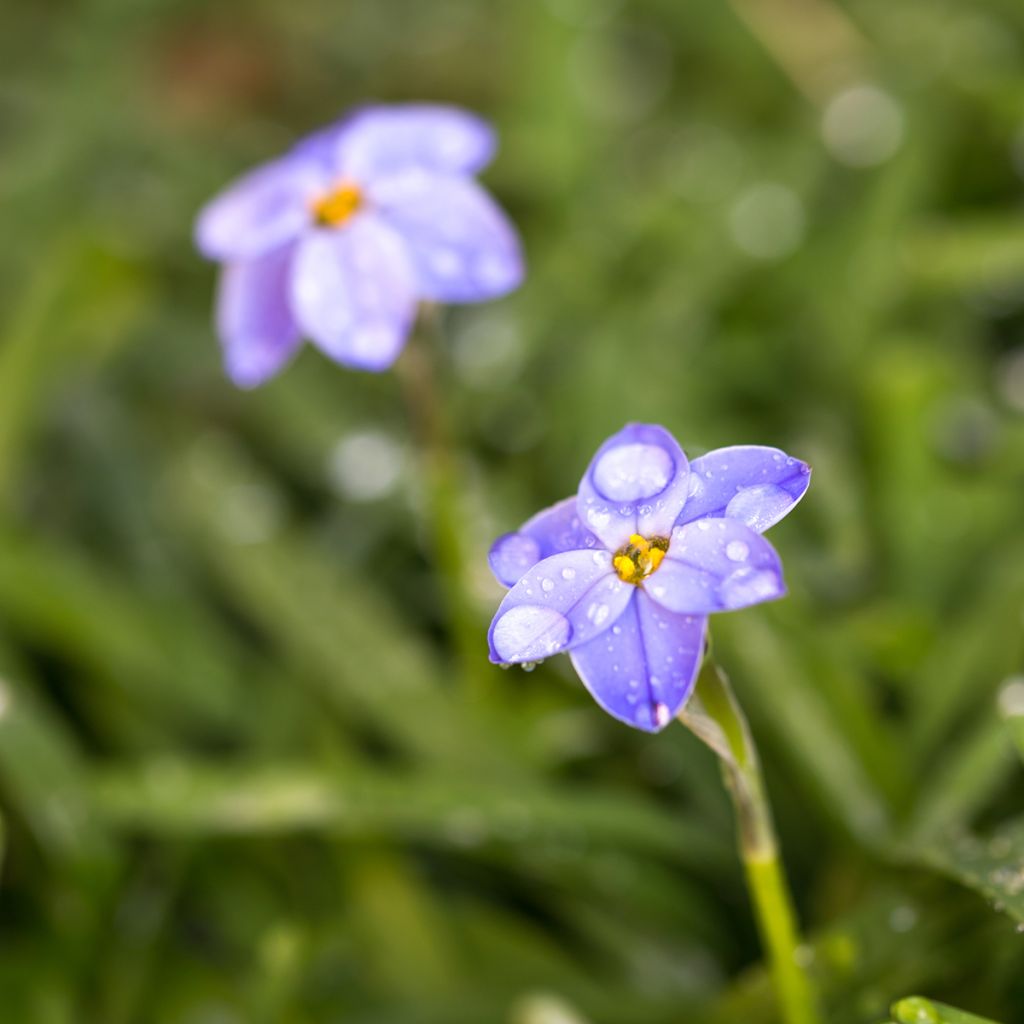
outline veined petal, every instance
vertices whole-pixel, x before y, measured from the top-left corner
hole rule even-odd
[[[417,295],[414,274],[404,245],[394,231],[375,217],[364,213],[358,214],[341,229],[311,231],[298,245],[291,281],[293,306],[299,326],[328,356],[345,365],[376,371],[389,368],[403,347],[415,316]]]
[[[677,614],[657,605],[639,590],[636,598],[608,631],[573,650],[570,657],[581,679],[599,705],[607,712],[624,723],[648,732],[657,732],[670,723],[692,692],[704,652],[707,617]]]
[[[622,582],[613,571],[610,552],[582,550],[561,553],[542,560],[526,573],[504,598],[489,629],[490,660],[502,664],[537,661],[578,645],[609,629],[622,613],[635,592],[635,588]]]
[[[324,176],[314,162],[293,157],[286,157],[260,166],[235,181],[206,204],[198,216],[195,231],[196,245],[205,256],[213,260],[236,261],[252,259],[295,239],[310,223],[310,202],[326,184]]]
[[[414,168],[446,173],[473,174],[490,162],[496,148],[496,137],[490,125],[480,117],[458,108],[429,104],[410,104],[391,106],[368,106],[354,113],[343,123],[336,141],[336,161],[340,172],[362,182],[367,182],[383,175]]]
[[[656,603],[671,611],[689,614],[702,614],[741,608],[783,596],[785,592],[781,562],[773,547],[760,535],[738,520],[729,518],[709,518],[678,527],[673,531],[666,556],[660,566],[644,584],[644,589]]]
[[[244,389],[258,386],[277,373],[292,356],[300,344],[300,333],[289,308],[289,278],[294,249],[288,245],[251,261],[228,264],[222,271],[218,291],[216,320],[223,346],[227,372],[236,385]]]
[[[600,547],[597,538],[582,526],[578,515],[576,497],[570,497],[538,513],[520,527],[518,531],[503,535],[494,542],[489,553],[489,563],[496,577],[503,585],[511,587],[537,562],[554,554],[566,551]]]
[[[763,532],[784,517],[802,497],[809,486],[811,470],[807,464],[775,448],[759,446],[732,446],[709,452],[691,462],[690,494],[676,525],[682,525],[701,518],[727,516],[741,520],[758,532]]]
[[[414,170],[377,180],[368,191],[369,199],[407,242],[417,273],[422,297],[442,302],[471,302],[489,299],[509,292],[520,284],[524,272],[518,235],[504,213],[482,187],[470,178]]]
[[[580,520],[611,550],[619,549],[634,532],[647,537],[668,536],[686,500],[689,471],[687,459],[677,442],[665,429],[654,425],[630,424],[599,447],[581,482],[577,500]]]

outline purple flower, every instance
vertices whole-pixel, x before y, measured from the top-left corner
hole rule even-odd
[[[475,302],[503,295],[518,286],[524,274],[518,237],[506,216],[472,177],[491,160],[496,145],[494,133],[484,120],[458,109],[432,105],[370,106],[304,140],[289,153],[246,174],[207,204],[196,222],[196,244],[205,257],[224,263],[217,304],[217,324],[224,348],[227,372],[239,387],[256,387],[283,368],[305,335],[332,359],[358,369],[381,371],[393,364],[413,324],[418,301]]]
[[[499,581],[509,587],[489,630],[491,660],[499,664],[532,663],[565,650],[592,696],[612,716],[644,731],[657,732],[672,720],[693,689],[703,656],[708,615],[782,597],[785,592],[779,556],[760,534],[788,513],[808,489],[810,467],[772,447],[739,446],[715,450],[690,463],[674,438],[658,425],[629,424],[600,447],[582,479],[578,494],[534,516],[517,531],[497,539],[490,553],[490,564]]]

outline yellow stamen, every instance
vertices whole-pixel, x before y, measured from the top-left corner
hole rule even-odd
[[[349,183],[342,183],[332,191],[316,199],[312,205],[312,214],[318,224],[325,227],[339,227],[349,220],[362,206],[363,200],[361,191],[356,185]]]
[[[660,537],[646,538],[638,534],[632,534],[627,544],[613,557],[613,566],[620,579],[627,583],[639,584],[657,570],[665,556],[669,543],[666,538]]]
[[[628,555],[621,554],[613,557],[613,566],[620,578],[625,581],[629,581],[636,572],[637,568],[636,565]]]

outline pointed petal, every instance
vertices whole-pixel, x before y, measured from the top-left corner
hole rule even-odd
[[[503,585],[511,587],[537,562],[554,554],[565,551],[600,547],[598,539],[581,525],[577,511],[575,497],[570,497],[537,514],[521,526],[519,530],[499,537],[492,546],[489,555],[489,563],[496,577]]]
[[[289,307],[289,279],[293,247],[283,247],[255,260],[225,265],[221,275],[217,300],[217,328],[223,344],[226,369],[233,382],[242,389],[256,387],[277,373],[294,354],[300,344],[300,336]]]
[[[617,550],[635,532],[647,537],[658,536],[668,537],[686,499],[689,471],[686,456],[670,433],[656,425],[630,424],[600,447],[581,481],[578,497],[578,509],[581,520],[610,550]]]
[[[599,705],[612,716],[627,724],[648,732],[657,732],[670,723],[692,692],[704,652],[707,617],[678,614],[659,607],[641,591],[611,629],[572,651],[570,657],[581,679]]]
[[[367,182],[384,175],[416,168],[444,173],[474,174],[490,161],[496,148],[496,137],[490,125],[480,117],[458,108],[428,104],[409,104],[392,106],[368,106],[354,113],[342,123],[336,142],[336,162],[341,172],[361,182]]]
[[[382,371],[391,365],[403,347],[415,317],[416,295],[414,276],[404,245],[394,231],[371,216],[361,213],[340,229],[313,231],[299,242],[292,275],[292,305],[300,327],[321,350],[341,364],[367,370]]]
[[[763,532],[784,517],[803,496],[809,486],[811,469],[807,464],[775,448],[759,446],[733,446],[712,451],[691,462],[690,494],[678,520],[678,526],[701,518],[727,516],[739,519],[758,532]]]
[[[369,198],[406,241],[416,268],[422,296],[442,302],[468,302],[481,301],[505,294],[519,285],[523,276],[523,265],[518,236],[505,214],[481,186],[471,179],[414,170],[380,180],[369,189]]]
[[[195,230],[196,245],[203,255],[214,260],[237,261],[255,258],[296,238],[310,223],[309,203],[327,183],[319,169],[310,161],[287,157],[259,167],[235,181],[204,206],[197,219]]]
[[[489,631],[491,661],[502,664],[538,661],[584,642],[610,628],[623,611],[635,592],[634,587],[621,581],[612,569],[611,556],[607,551],[566,551],[543,560],[533,567],[507,594],[499,607]]]
[[[689,614],[698,614],[737,609],[781,597],[785,592],[780,559],[773,547],[760,535],[738,520],[726,518],[712,518],[678,527],[673,531],[669,548],[661,565],[644,584],[644,589],[654,601],[671,611]]]

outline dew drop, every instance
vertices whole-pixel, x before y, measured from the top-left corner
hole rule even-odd
[[[727,557],[732,561],[737,562],[743,561],[749,556],[749,547],[744,541],[738,540],[733,540],[726,545],[725,552]]]

